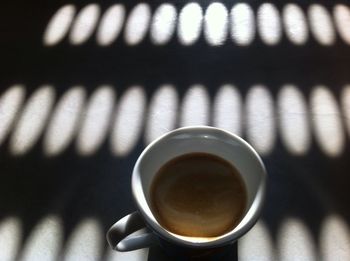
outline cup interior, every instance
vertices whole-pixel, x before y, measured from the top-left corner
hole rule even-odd
[[[132,179],[132,189],[137,204],[147,223],[153,227],[158,232],[167,238],[183,241],[190,244],[209,244],[213,241],[228,240],[239,236],[247,231],[255,222],[258,216],[261,206],[265,188],[265,183],[266,175],[264,166],[260,158],[251,146],[239,137],[225,131],[216,128],[206,127],[196,127],[192,128],[182,128],[169,133],[150,144],[144,151],[139,158],[135,166]],[[230,162],[239,172],[245,184],[248,196],[247,205],[246,210],[240,223],[231,231],[217,238],[210,240],[179,236],[170,232],[165,229],[158,223],[153,214],[150,207],[150,189],[153,180],[160,167],[170,160],[181,155],[194,152],[203,152],[216,155]]]

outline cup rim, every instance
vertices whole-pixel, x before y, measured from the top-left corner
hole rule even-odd
[[[182,127],[166,133],[156,139],[147,146],[141,153],[136,162],[132,173],[131,188],[134,200],[141,215],[144,219],[146,224],[152,228],[156,233],[158,235],[165,240],[176,244],[194,248],[204,248],[221,246],[235,241],[250,230],[258,220],[264,202],[266,191],[266,184],[267,174],[265,166],[260,156],[251,145],[242,138],[235,134],[217,127],[205,126],[191,126],[189,127]],[[262,177],[261,182],[258,187],[258,190],[251,206],[250,209],[254,208],[250,218],[245,224],[233,233],[229,232],[225,237],[221,236],[216,239],[208,241],[198,242],[182,239],[164,229],[161,225],[154,221],[144,209],[140,201],[140,193],[136,192],[143,189],[139,177],[139,165],[144,157],[152,147],[168,138],[181,133],[191,132],[192,131],[207,131],[211,132],[222,133],[229,136],[242,145],[252,154],[257,161],[260,168]],[[233,229],[237,229],[238,225]]]

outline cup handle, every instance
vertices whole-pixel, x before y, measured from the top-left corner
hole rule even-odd
[[[145,224],[142,218],[138,212],[134,212],[121,219],[112,226],[108,231],[106,236],[109,244],[113,249],[122,252],[130,251],[149,247],[155,245],[157,242],[157,240],[153,233],[147,231]],[[143,234],[133,235],[129,235],[139,230],[142,230]]]

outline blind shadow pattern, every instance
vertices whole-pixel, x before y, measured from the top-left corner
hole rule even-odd
[[[140,2],[131,0],[120,2],[108,1],[101,3],[86,1],[44,3],[39,9],[34,3],[13,5],[6,17],[13,23],[3,32],[0,92],[0,260],[168,260],[161,250],[154,248],[127,253],[112,252],[106,245],[105,232],[112,223],[135,209],[130,189],[130,178],[133,165],[144,147],[153,140],[168,131],[181,126],[207,125],[220,127],[242,136],[251,143],[263,157],[269,176],[266,204],[260,222],[237,244],[237,256],[229,260],[350,260],[350,231],[349,189],[350,81],[349,77],[350,7],[346,1],[326,1],[308,2],[300,0],[287,3],[276,1],[215,2],[153,1]]]
[[[22,246],[20,244],[22,228],[20,221],[14,217],[9,217],[3,220],[0,225],[0,234],[5,243],[6,239],[6,249],[3,244],[1,250],[1,256],[2,260],[13,260],[17,257],[21,260],[79,260],[83,259],[90,260],[134,260],[136,261],[147,260],[147,249],[124,253],[113,252],[105,249],[104,241],[104,237],[101,226],[97,220],[92,218],[87,218],[83,220],[77,225],[65,244],[63,242],[62,224],[59,218],[53,215],[49,215],[40,220],[33,229],[22,250],[18,256],[16,254]],[[308,228],[299,219],[293,218],[286,219],[283,223],[278,233],[277,240],[277,244],[275,245],[264,223],[260,222],[239,242],[238,249],[239,253],[238,260],[287,260],[296,258],[304,260],[332,260],[337,257],[340,260],[347,260],[349,253],[346,248],[350,242],[348,237],[349,229],[341,218],[336,215],[330,215],[324,221],[321,228],[321,234],[319,239],[320,245],[320,252],[312,237]],[[339,253],[336,252],[339,248],[345,249]],[[168,260],[166,257],[162,256],[160,260]],[[45,249],[50,249],[50,251],[45,251]],[[251,243],[255,246],[253,249]]]
[[[148,37],[154,45],[165,45],[176,38],[181,45],[186,46],[195,44],[203,32],[206,43],[212,46],[219,46],[229,42],[239,46],[248,46],[258,38],[266,45],[271,46],[279,44],[283,34],[292,45],[305,45],[311,37],[321,46],[332,46],[336,40],[336,33],[345,44],[350,44],[350,9],[348,5],[336,4],[329,8],[317,3],[311,3],[307,6],[300,6],[294,3],[288,3],[278,7],[270,2],[262,3],[254,9],[249,2],[243,2],[237,3],[232,6],[227,6],[220,2],[211,3],[207,6],[202,6],[196,2],[185,3],[182,7],[171,3],[163,3],[151,9],[151,5],[145,2],[137,4],[127,11],[126,7],[121,3],[117,3],[104,10],[95,2],[78,9],[74,4],[68,4],[60,7],[53,15],[49,21],[43,35],[43,45],[48,46],[55,46],[66,39],[73,45],[80,45],[94,37],[98,46],[110,46],[121,37],[128,46],[138,45]]]
[[[121,91],[113,86],[102,84],[89,93],[83,85],[69,87],[57,97],[57,86],[44,84],[27,92],[26,85],[14,84],[5,89],[0,97],[1,119],[1,162],[7,169],[2,175],[0,204],[1,208],[0,237],[3,260],[20,260],[55,259],[74,260],[85,258],[92,260],[127,260],[131,258],[143,260],[167,257],[152,249],[123,254],[111,252],[104,239],[104,234],[113,221],[133,210],[129,183],[133,162],[144,146],[160,135],[177,127],[193,125],[208,125],[220,127],[245,137],[260,153],[266,163],[270,177],[267,204],[261,220],[238,244],[238,260],[249,260],[262,257],[267,260],[284,259],[288,257],[312,260],[350,257],[348,212],[340,203],[348,198],[348,193],[344,191],[345,199],[339,194],[332,195],[332,189],[349,190],[327,182],[341,179],[346,175],[349,128],[349,85],[342,86],[339,93],[332,90],[331,86],[321,85],[310,87],[307,93],[294,84],[283,84],[274,96],[265,84],[255,84],[242,91],[242,86],[227,84],[216,87],[214,92],[201,83],[187,86],[182,94],[178,92],[179,88],[172,84],[162,84],[149,93],[142,85],[124,87]]]
[[[55,86],[41,85],[24,100],[25,85],[15,84],[4,91],[0,98],[0,109],[4,112],[0,116],[0,143],[2,150],[8,149],[12,156],[23,156],[37,145],[45,156],[56,156],[63,152],[72,144],[76,153],[81,156],[88,156],[97,152],[100,146],[107,140],[110,144],[110,151],[113,155],[121,157],[128,155],[140,141],[146,145],[161,135],[178,127],[198,125],[209,125],[219,127],[245,137],[257,150],[263,156],[270,154],[273,150],[278,139],[282,141],[285,150],[290,154],[300,156],[307,154],[311,146],[317,146],[325,156],[332,157],[342,156],[348,143],[350,115],[349,107],[350,101],[350,85],[344,85],[338,97],[332,93],[332,89],[321,84],[311,88],[310,94],[306,97],[301,89],[292,84],[285,84],[280,87],[275,101],[267,85],[256,84],[248,88],[245,95],[241,94],[238,87],[233,84],[219,85],[211,100],[207,87],[200,84],[189,85],[180,102],[176,86],[169,84],[164,84],[156,88],[152,96],[148,97],[143,86],[129,86],[120,96],[111,85],[100,85],[87,98],[87,90],[82,86],[69,87],[60,97],[55,98]],[[6,136],[9,140],[6,149]]]

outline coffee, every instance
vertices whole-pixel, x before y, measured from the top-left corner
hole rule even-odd
[[[151,208],[158,222],[169,231],[182,236],[206,238],[215,237],[222,235],[233,229],[240,221],[245,211],[247,202],[247,194],[245,185],[238,171],[227,161],[217,156],[206,153],[190,153],[174,158],[161,167],[157,173],[152,183],[150,192],[151,200]]]

